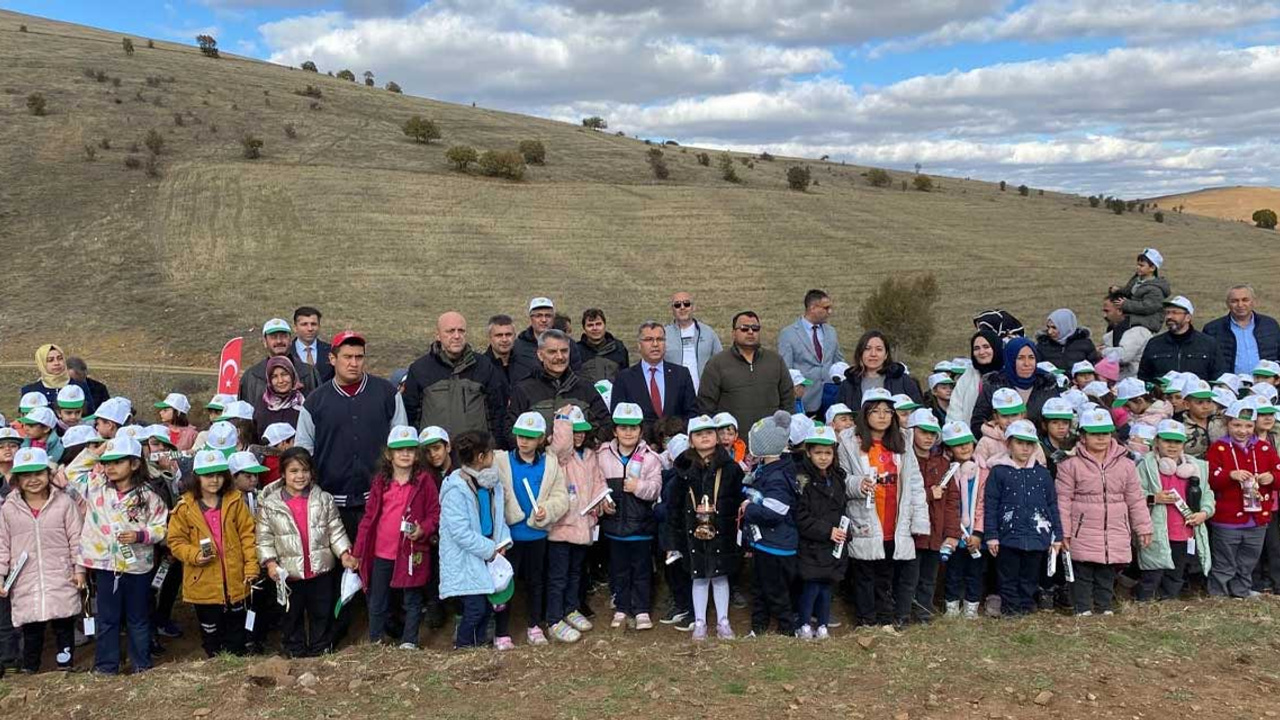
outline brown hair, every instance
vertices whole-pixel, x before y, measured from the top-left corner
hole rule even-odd
[[[307,449],[300,446],[295,446],[283,452],[280,456],[279,466],[281,475],[283,476],[290,464],[296,463],[300,464],[306,469],[314,474],[315,467],[313,458],[311,454]]]

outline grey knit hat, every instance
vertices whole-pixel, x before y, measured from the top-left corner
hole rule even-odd
[[[748,441],[750,454],[757,457],[778,456],[785,452],[789,438],[791,415],[784,411],[779,410],[771,416],[764,417],[753,424],[749,432]]]

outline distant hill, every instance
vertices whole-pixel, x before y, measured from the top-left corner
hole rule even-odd
[[[1188,193],[1153,198],[1147,201],[1157,203],[1163,208],[1183,207],[1183,212],[1226,220],[1252,222],[1251,217],[1256,210],[1269,208],[1280,212],[1280,188],[1244,186],[1209,188]]]
[[[806,289],[824,287],[836,297],[835,323],[849,352],[861,330],[856,315],[861,300],[887,275],[933,271],[941,287],[939,336],[927,357],[909,359],[918,376],[933,359],[963,354],[973,312],[996,305],[1012,309],[1032,329],[1055,307],[1069,306],[1100,333],[1099,300],[1108,285],[1124,283],[1142,246],[1159,246],[1175,289],[1204,304],[1231,282],[1265,282],[1280,273],[1273,234],[1193,215],[1113,214],[1072,195],[1020,193],[986,182],[937,177],[932,193],[901,189],[912,175],[894,171],[890,188],[869,187],[861,166],[735,154],[739,185],[723,181],[715,163],[699,165],[696,148],[663,147],[671,179],[655,181],[641,141],[549,120],[419,98],[241,57],[206,58],[195,47],[132,37],[136,53],[124,55],[121,34],[0,11],[0,244],[5,270],[0,283],[0,360],[28,362],[37,344],[56,340],[93,361],[214,365],[217,350],[231,335],[246,334],[253,349],[263,320],[307,303],[322,307],[327,332],[353,326],[369,334],[371,366],[380,371],[404,365],[428,346],[438,313],[456,307],[469,318],[473,343],[483,347],[484,320],[497,311],[522,317],[529,296],[549,294],[577,325],[583,308],[602,306],[616,335],[630,344],[639,321],[669,318],[668,296],[676,288],[694,291],[701,316],[728,340],[731,313],[748,307],[762,314],[766,342],[800,314]],[[444,157],[449,145],[512,149],[523,139],[542,140],[548,157],[517,183],[454,171]],[[415,113],[438,122],[444,138],[425,146],[406,139],[400,126]],[[125,166],[128,157],[146,160],[145,136],[154,129],[163,140],[156,178]],[[807,163],[817,183],[806,194],[787,190],[786,169]],[[240,141],[247,132],[265,141],[260,160],[245,160]],[[42,93],[48,113],[40,118],[27,112],[26,98]],[[321,91],[318,99],[297,94],[310,85]]]

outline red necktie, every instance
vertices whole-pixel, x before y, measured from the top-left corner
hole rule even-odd
[[[650,367],[649,392],[650,398],[655,414],[659,417],[663,417],[663,410],[662,399],[656,379],[657,367]]]
[[[823,352],[819,334],[819,326],[813,324],[812,329],[813,346],[816,354],[817,360],[821,363],[823,359]]]

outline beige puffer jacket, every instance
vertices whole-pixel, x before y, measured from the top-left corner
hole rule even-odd
[[[259,509],[256,524],[258,558],[263,568],[272,560],[288,572],[291,579],[302,578],[304,573],[303,552],[300,532],[283,497],[284,481],[278,480],[264,488],[258,502]],[[312,576],[321,575],[334,569],[337,565],[336,559],[349,551],[351,545],[332,496],[314,484],[310,488],[308,499],[309,553]]]

